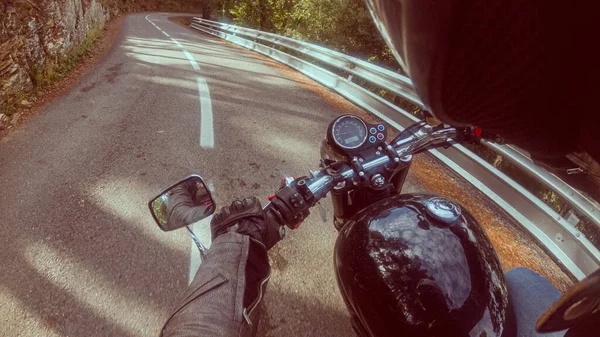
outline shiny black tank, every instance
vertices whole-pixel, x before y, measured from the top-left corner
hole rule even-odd
[[[455,336],[487,337],[500,336],[503,330],[507,305],[507,292],[503,274],[498,258],[486,234],[470,213],[455,202],[451,201],[459,210],[460,215],[454,221],[441,221],[425,207],[434,195],[409,194],[392,197],[376,203],[353,216],[340,231],[336,244],[334,260],[339,287],[347,306],[353,317],[353,323],[359,335],[372,336],[426,336],[430,337]]]

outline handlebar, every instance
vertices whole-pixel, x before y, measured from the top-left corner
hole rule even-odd
[[[269,198],[270,202],[264,209],[267,215],[278,222],[294,229],[309,215],[309,209],[335,188],[343,188],[357,186],[370,183],[370,179],[386,170],[393,170],[403,163],[411,161],[412,155],[433,147],[450,146],[453,141],[460,142],[479,141],[481,134],[476,128],[457,128],[446,126],[432,126],[423,121],[416,123],[402,131],[392,142],[383,147],[378,148],[377,154],[368,160],[355,156],[348,162],[336,162],[318,171],[312,172],[309,177],[301,177],[287,182],[276,194]]]

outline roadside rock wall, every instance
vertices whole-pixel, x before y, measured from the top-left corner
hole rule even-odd
[[[90,29],[97,25],[102,25],[110,19],[110,12],[96,0],[0,0],[0,106],[5,104],[9,96],[34,89],[31,75],[33,70],[42,68],[47,61],[56,59],[85,40]]]

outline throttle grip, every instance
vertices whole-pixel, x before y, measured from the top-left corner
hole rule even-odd
[[[497,144],[504,144],[504,140],[501,136],[482,129],[482,128],[475,126],[476,127],[471,127],[457,128],[457,140],[461,142],[478,143],[483,139]]]
[[[282,224],[292,229],[296,229],[309,214],[310,205],[306,201],[302,193],[298,192],[295,187],[285,186],[274,195],[269,197],[270,203],[265,208],[265,212],[269,211],[275,219],[277,217],[277,223]]]
[[[280,240],[284,238],[285,236],[285,228],[279,215],[278,214],[277,210],[273,209],[276,207],[271,203],[268,203],[263,209],[264,212],[266,217],[266,221],[269,222],[279,225]]]
[[[278,217],[277,211],[274,209],[274,205],[272,203],[268,203],[263,209],[265,213],[267,220],[267,221],[271,221],[280,225],[284,225],[283,224],[281,220],[279,215]]]

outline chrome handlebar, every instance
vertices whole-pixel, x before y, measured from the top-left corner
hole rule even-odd
[[[324,197],[338,184],[345,182],[345,183],[358,184],[357,179],[361,179],[368,178],[373,175],[390,166],[397,166],[400,162],[410,160],[410,156],[431,146],[444,144],[456,138],[458,134],[457,129],[453,127],[445,127],[441,128],[431,126],[425,122],[419,122],[405,130],[388,145],[387,154],[383,150],[380,155],[368,161],[361,162],[363,171],[357,171],[354,166],[347,163],[341,164],[336,170],[332,170],[331,167],[327,167],[320,171],[311,173],[311,177],[305,179],[306,186],[312,195],[313,204],[317,202]],[[389,153],[395,153],[397,156],[390,156]],[[361,159],[355,157],[352,161]]]
[[[397,140],[393,146],[400,157],[407,155],[411,155],[433,145],[437,145],[445,143],[452,139],[456,138],[457,134],[457,129],[453,127],[449,127],[438,129],[423,122],[416,124],[412,127],[419,126],[421,127],[411,135]]]
[[[336,162],[319,171],[311,172],[310,176],[287,181],[277,193],[269,198],[270,202],[264,208],[267,216],[281,224],[293,229],[297,228],[302,221],[310,214],[309,210],[337,186],[341,188],[369,183],[371,179],[376,179],[375,182],[380,183],[382,178],[381,174],[387,170],[394,170],[404,162],[410,162],[413,154],[417,153],[431,146],[447,144],[452,140],[462,136],[455,127],[433,127],[423,122],[419,122],[402,131],[393,141],[384,148],[380,147],[373,157],[367,160],[354,156],[350,162]]]

